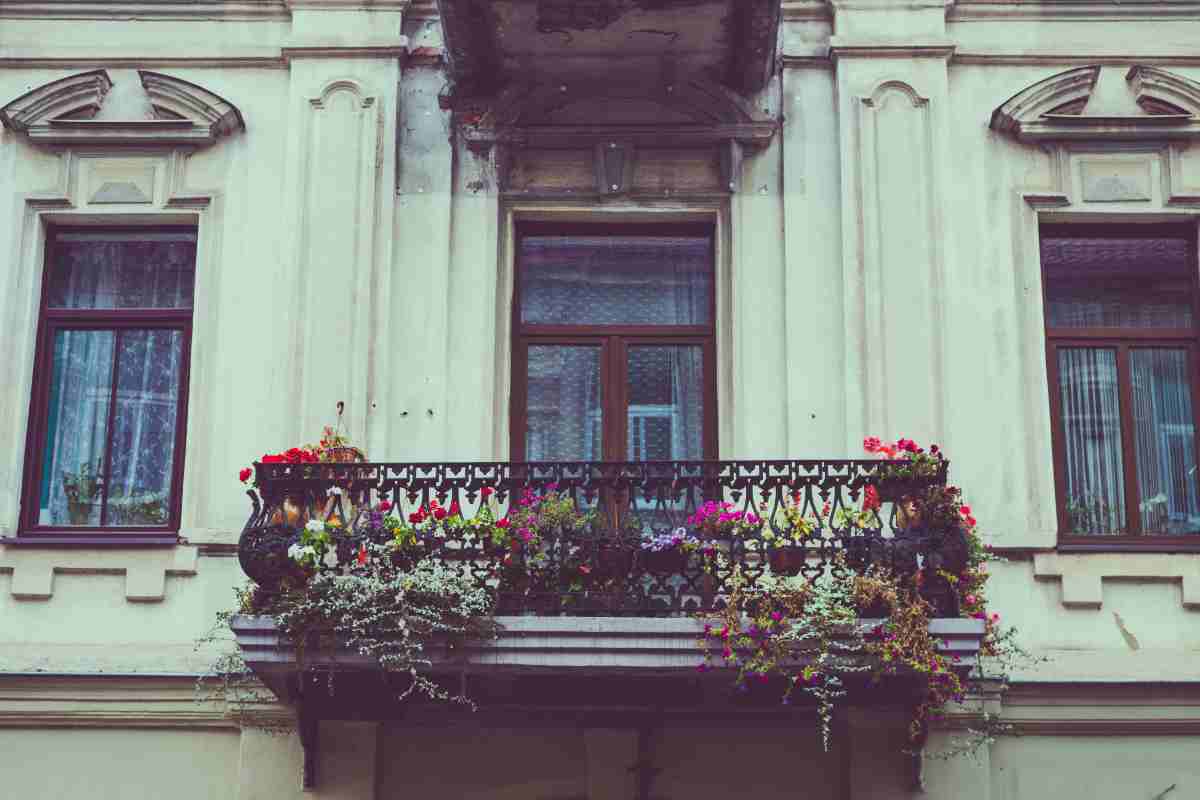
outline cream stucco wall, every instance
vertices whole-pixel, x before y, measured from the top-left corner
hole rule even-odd
[[[249,508],[234,473],[259,454],[312,436],[346,399],[351,430],[373,456],[394,460],[503,458],[506,454],[512,221],[522,217],[714,219],[720,233],[720,442],[722,457],[855,456],[862,435],[909,435],[941,442],[992,544],[1014,560],[993,566],[992,603],[1050,663],[1017,676],[1042,694],[998,709],[1039,735],[999,742],[983,764],[927,765],[931,796],[1018,797],[1150,797],[1176,782],[1179,798],[1200,794],[1200,779],[1185,757],[1200,720],[1188,688],[1200,675],[1200,559],[1186,554],[1057,555],[1036,232],[1038,220],[1194,220],[1200,212],[1200,154],[1147,140],[1136,146],[1059,151],[1018,143],[987,128],[991,110],[1028,84],[1076,65],[1153,63],[1200,82],[1200,8],[1185,4],[1102,5],[1084,19],[1050,4],[786,3],[780,75],[753,101],[784,121],[770,147],[749,156],[736,194],[646,201],[501,197],[493,161],[456,145],[438,95],[446,81],[441,66],[404,55],[402,33],[424,48],[442,44],[429,3],[214,3],[178,14],[152,8],[114,18],[76,4],[0,4],[0,104],[61,76],[104,66],[118,83],[134,81],[133,68],[155,69],[204,86],[238,105],[248,128],[204,149],[41,148],[0,127],[0,361],[8,378],[0,395],[0,537],[16,533],[45,224],[193,222],[200,232],[181,547],[166,550],[0,547],[0,669],[10,676],[193,676],[212,655],[192,648],[243,578],[230,552]],[[211,712],[218,730],[193,732],[183,710],[169,733],[138,730],[162,700],[155,688],[100,696],[63,688],[54,709],[28,715],[25,682],[0,708],[0,761],[28,797],[63,797],[76,786],[135,795],[123,771],[142,760],[185,796],[288,796],[300,756],[296,736],[270,736]],[[347,774],[329,796],[437,795],[414,765],[456,767],[460,750],[487,747],[494,769],[473,771],[443,796],[625,797],[630,731],[440,732],[435,738],[396,728],[333,726],[347,755],[322,765]],[[719,769],[726,730],[677,730],[659,740],[662,796],[701,794],[730,777]],[[798,763],[811,796],[835,796],[811,743],[765,728],[739,732],[736,758],[757,776]],[[1077,185],[1081,152],[1091,158],[1145,159],[1155,178],[1147,202],[1086,203]],[[156,172],[153,202],[126,206],[91,202],[95,166]],[[856,759],[848,797],[900,797],[904,764]],[[78,754],[79,769],[54,784],[35,780],[48,752]],[[855,740],[866,754],[892,752],[894,726],[860,725]],[[99,730],[45,727],[115,707],[123,711]],[[520,766],[547,746],[546,770],[533,776]],[[784,784],[772,776],[754,791],[767,796]],[[1112,703],[1114,684],[1136,689]]]

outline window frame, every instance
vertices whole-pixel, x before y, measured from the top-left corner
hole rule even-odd
[[[1139,495],[1130,356],[1130,350],[1158,348],[1183,349],[1188,351],[1196,465],[1200,465],[1200,258],[1198,254],[1196,221],[1177,223],[1137,223],[1111,224],[1081,223],[1042,223],[1038,225],[1039,269],[1042,285],[1042,302],[1050,413],[1058,544],[1059,550],[1084,552],[1121,551],[1200,551],[1200,533],[1143,535],[1140,531]],[[1046,238],[1142,238],[1155,236],[1186,237],[1190,249],[1192,329],[1162,328],[1050,327],[1048,312],[1049,288],[1040,248]],[[1071,534],[1066,507],[1067,462],[1063,409],[1057,352],[1060,348],[1108,348],[1116,351],[1126,534]]]
[[[525,444],[528,414],[528,347],[537,345],[600,346],[600,400],[602,432],[601,461],[624,462],[628,432],[627,351],[630,346],[698,345],[702,347],[704,409],[701,440],[704,460],[716,459],[718,451],[717,411],[718,395],[717,360],[717,295],[718,289],[717,246],[718,226],[713,222],[639,223],[517,221],[515,228],[511,331],[510,458],[518,464],[526,461]],[[711,239],[710,266],[712,278],[707,325],[560,325],[524,323],[521,317],[522,286],[521,239],[530,235],[577,236],[702,235]]]
[[[196,238],[197,256],[194,267],[199,265],[199,232],[196,224],[103,226],[47,224],[43,234],[45,243],[37,320],[21,500],[17,536],[28,542],[93,544],[172,544],[178,542],[182,519],[182,502],[195,297],[190,308],[152,309],[82,309],[49,307],[50,285],[58,237],[67,234],[117,234],[192,233]],[[104,526],[44,525],[39,523],[41,481],[46,457],[45,439],[49,421],[49,400],[53,374],[54,335],[60,330],[112,330],[117,336],[125,330],[177,330],[181,333],[178,401],[175,424],[175,444],[170,476],[170,502],[166,524],[156,526]],[[116,380],[111,382],[105,473],[109,471],[112,454],[111,441],[114,431]],[[113,372],[119,362],[114,338]]]

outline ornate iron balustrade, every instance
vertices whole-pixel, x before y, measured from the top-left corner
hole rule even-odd
[[[760,580],[766,572],[815,576],[829,570],[865,571],[874,564],[906,575],[928,566],[957,570],[966,557],[964,539],[958,528],[935,529],[904,510],[902,500],[946,483],[946,461],[935,475],[898,481],[888,473],[908,462],[848,460],[489,463],[256,463],[257,490],[249,493],[254,507],[241,537],[239,552],[243,570],[269,592],[297,569],[287,554],[309,519],[337,520],[346,532],[338,544],[340,562],[349,564],[362,541],[381,539],[377,503],[386,500],[403,521],[419,509],[456,507],[463,522],[478,518],[486,502],[495,520],[516,509],[527,492],[572,498],[578,508],[592,511],[586,523],[539,528],[535,544],[502,546],[472,532],[469,525],[434,522],[412,552],[396,554],[398,562],[420,556],[438,557],[496,592],[499,614],[665,616],[712,608],[723,601],[735,566],[750,580]],[[762,523],[748,531],[699,531],[688,521],[706,501],[729,502],[733,511],[755,515]],[[643,550],[644,540],[680,529],[700,540],[694,552]],[[940,616],[958,616],[952,591],[928,580],[924,591]],[[884,505],[865,516],[860,513],[867,486],[878,487]],[[788,508],[814,521],[811,530],[799,531],[788,522]]]

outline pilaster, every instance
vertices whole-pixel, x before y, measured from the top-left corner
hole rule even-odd
[[[830,56],[835,60],[842,188],[842,252],[848,449],[856,453],[863,435],[906,436],[941,442],[945,428],[945,342],[946,255],[944,166],[949,97],[947,63],[952,50],[945,37],[944,1],[903,3],[892,0],[834,0],[835,34],[830,41]]]
[[[284,51],[289,63],[287,167],[280,196],[280,215],[287,221],[280,250],[279,291],[291,294],[295,311],[290,365],[292,441],[309,441],[334,420],[338,402],[347,404],[343,429],[356,442],[370,442],[371,412],[378,398],[377,377],[372,371],[371,349],[382,341],[385,307],[372,287],[383,285],[392,245],[393,194],[390,190],[394,169],[399,64],[405,42],[401,32],[401,13],[406,3],[362,4],[292,0],[294,36]]]

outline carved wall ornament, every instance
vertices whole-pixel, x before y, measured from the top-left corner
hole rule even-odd
[[[208,146],[223,136],[245,129],[244,119],[236,106],[218,95],[198,85],[161,73],[139,70],[138,76],[152,116],[135,119],[106,119],[97,117],[114,83],[106,70],[93,70],[50,82],[19,97],[0,108],[0,121],[6,128],[26,135],[32,142],[51,145],[77,145]]]
[[[1121,83],[1118,68],[1092,65],[1071,69],[1048,77],[1022,90],[994,110],[989,124],[992,129],[1009,134],[1022,141],[1138,141],[1194,138],[1200,136],[1200,83],[1156,67],[1134,64],[1124,74]]]

